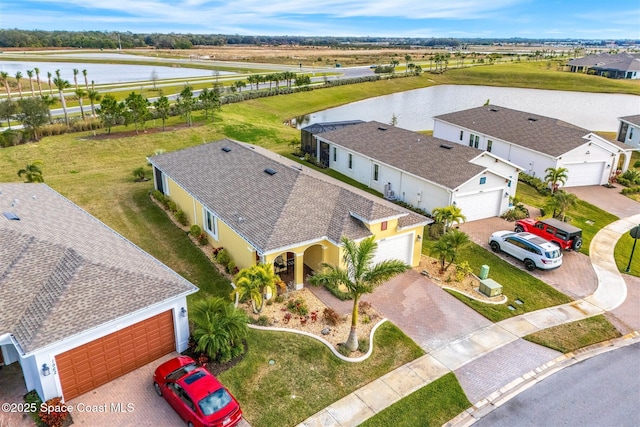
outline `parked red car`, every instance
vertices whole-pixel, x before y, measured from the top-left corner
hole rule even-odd
[[[566,223],[552,218],[541,220],[536,220],[529,218],[516,221],[515,232],[521,232],[525,231],[541,237],[556,244],[565,250],[571,249],[577,251],[582,245],[582,231],[581,229]]]
[[[242,418],[242,411],[238,402],[228,390],[209,372],[204,367],[199,367],[192,358],[185,356],[180,356],[164,363],[157,368],[154,374],[154,387],[159,396],[163,396],[189,427],[229,427],[236,426]]]

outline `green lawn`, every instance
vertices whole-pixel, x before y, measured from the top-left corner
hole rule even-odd
[[[441,426],[470,407],[471,405],[453,373],[449,373],[415,392],[377,414],[360,425],[364,427],[418,427]]]
[[[525,336],[524,339],[553,349],[565,354],[590,345],[616,338],[622,336],[617,330],[603,315],[599,315],[581,320],[564,324],[554,327],[548,328],[530,335]]]
[[[630,270],[628,274],[640,277],[640,242],[637,242],[632,260],[631,256],[634,240],[628,232],[623,234],[623,235],[617,243],[615,249],[614,254],[617,267],[621,272],[625,272],[631,258]]]
[[[288,333],[251,330],[248,339],[248,353],[240,363],[221,374],[220,378],[241,403],[245,417],[253,427],[294,426],[334,402],[390,371],[425,354],[418,346],[390,322],[386,322],[377,331],[374,338],[374,350],[370,358],[360,363],[344,362],[334,356],[324,345],[313,339]],[[272,365],[268,364],[270,359],[276,362]]]

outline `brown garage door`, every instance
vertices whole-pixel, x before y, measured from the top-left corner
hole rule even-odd
[[[91,342],[56,356],[56,362],[64,397],[66,401],[91,390],[175,350],[175,338],[172,312],[168,311]]]

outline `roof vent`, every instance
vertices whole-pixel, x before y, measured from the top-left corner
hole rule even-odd
[[[493,112],[497,112],[500,110],[494,107],[490,107],[489,110]]]
[[[448,150],[452,149],[452,146],[450,145],[441,144],[440,147]]]
[[[231,148],[227,146],[224,146],[221,150],[228,153],[229,152],[231,151]]]
[[[270,168],[266,168],[265,170],[264,168],[264,172],[272,176],[276,174],[277,173],[274,169]]]
[[[528,121],[531,123],[535,122],[539,119],[530,117],[529,116]]]
[[[3,212],[3,215],[9,220],[20,220],[20,218],[15,214],[11,212]]]
[[[376,129],[383,131],[385,131],[388,129],[385,127],[380,126]]]

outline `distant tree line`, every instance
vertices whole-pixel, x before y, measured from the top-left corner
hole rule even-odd
[[[485,38],[424,38],[402,37],[378,37],[274,36],[204,34],[183,34],[169,33],[137,34],[129,32],[102,31],[52,31],[9,29],[0,29],[0,48],[81,48],[104,49],[147,47],[154,47],[160,49],[187,49],[197,46],[250,45],[285,45],[345,47],[354,46],[361,48],[388,48],[416,46],[444,48],[465,48],[469,45],[520,44],[538,45],[542,43],[559,43],[576,44],[584,46],[604,46],[612,40],[604,41],[568,39]],[[617,45],[639,44],[640,40],[625,40],[614,40]]]

